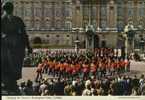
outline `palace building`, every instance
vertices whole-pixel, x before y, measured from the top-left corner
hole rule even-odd
[[[134,31],[135,35],[134,42],[134,48],[139,48],[140,41],[142,38],[145,39],[145,0],[11,0],[14,4],[15,8],[14,9],[14,14],[20,17],[24,20],[26,27],[28,35],[29,34],[31,43],[34,44],[45,44],[49,46],[47,47],[58,47],[73,48],[75,44],[75,40],[79,40],[80,41],[79,46],[81,48],[101,47],[122,48],[124,45],[124,40],[121,34],[124,32],[124,29],[126,25],[131,21],[135,29]]]

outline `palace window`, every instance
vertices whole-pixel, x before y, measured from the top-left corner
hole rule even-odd
[[[107,26],[107,21],[105,20],[101,20],[101,26],[102,30],[105,30]]]
[[[47,17],[51,17],[52,15],[51,5],[49,4],[50,5],[46,5],[44,9],[44,15]]]
[[[35,22],[34,28],[37,30],[41,29],[40,28],[40,22],[41,21],[37,20]]]
[[[14,9],[15,11],[15,15],[21,17],[22,15],[22,11],[21,7],[18,7],[18,6]]]
[[[62,13],[61,11],[61,7],[56,7],[55,10],[55,16],[57,17],[61,17]],[[58,6],[59,6],[59,5],[58,4]]]
[[[59,29],[61,28],[61,21],[56,21],[56,27],[54,28]]]
[[[89,16],[89,6],[87,5],[83,5],[83,15],[85,16]]]
[[[31,8],[25,8],[24,11],[24,15],[28,17],[30,17],[32,13]]]
[[[46,29],[50,29],[51,25],[51,22],[48,20],[47,20],[45,25]]]
[[[117,5],[117,15],[120,16],[124,16],[124,7],[122,6],[125,6],[121,3]]]
[[[128,16],[133,16],[134,14],[134,8],[133,1],[128,1]]]
[[[38,17],[41,17],[41,8],[38,8],[38,7],[34,9],[34,15]]]
[[[97,13],[96,15],[97,10],[96,5],[93,5],[92,10],[92,14],[90,15],[94,18],[96,18]]]
[[[106,5],[102,5],[101,8],[101,18],[103,16],[107,16],[107,6]]]
[[[72,26],[72,22],[70,21],[66,21],[65,24],[65,29],[70,30],[71,30]]]
[[[72,15],[72,8],[70,4],[66,3],[65,5],[64,3],[64,9],[65,7],[64,12],[64,16],[67,17],[71,17]]]
[[[139,8],[138,12],[139,16],[143,16],[141,17],[145,16],[145,2],[140,2],[138,6],[139,7],[138,10]]]

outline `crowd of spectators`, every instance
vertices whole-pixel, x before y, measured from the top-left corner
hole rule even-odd
[[[137,76],[131,77],[127,75],[117,75],[119,76],[111,77],[105,77],[100,79],[92,77],[84,79],[76,78],[72,80],[64,78],[50,78],[43,79],[40,81],[35,81],[33,82],[29,80],[25,83],[26,82],[22,82],[19,87],[20,93],[22,95],[26,95],[48,96],[58,95],[59,96],[110,96],[108,95],[116,96],[114,95],[121,96],[130,95],[134,96],[139,95],[145,95],[145,79],[144,75],[142,75],[138,78]]]

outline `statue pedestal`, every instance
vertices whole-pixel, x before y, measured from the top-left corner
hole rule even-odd
[[[79,50],[78,44],[81,43],[79,42],[81,41],[77,40],[73,42],[75,42],[75,52],[77,52],[78,54]]]

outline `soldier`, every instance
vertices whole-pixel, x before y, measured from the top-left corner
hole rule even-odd
[[[3,87],[8,93],[8,95],[13,95],[17,94],[17,85],[16,81],[21,78],[22,70],[22,66],[25,54],[25,50],[26,46],[28,49],[28,53],[32,53],[32,49],[29,44],[28,37],[25,30],[25,26],[22,20],[18,17],[13,15],[13,9],[14,7],[12,3],[10,2],[6,2],[2,7],[4,12],[1,18],[1,67],[2,71],[1,71]]]
[[[36,74],[37,72],[36,81],[40,80],[39,81],[42,79],[42,73],[44,69],[44,65],[45,61],[44,63],[43,59],[40,59],[39,63],[37,67]]]
[[[91,62],[90,67],[90,76],[95,76],[97,68],[95,64],[95,62]]]

